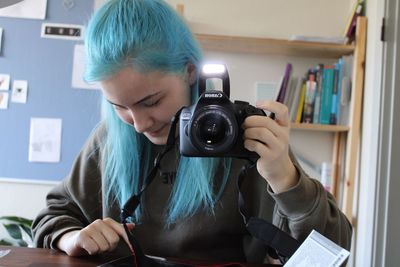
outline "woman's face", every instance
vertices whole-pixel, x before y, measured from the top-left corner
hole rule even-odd
[[[106,98],[114,107],[117,114],[124,122],[133,126],[138,133],[142,133],[154,144],[161,145],[166,143],[170,128],[171,119],[181,107],[190,105],[190,84],[194,82],[194,71],[189,71],[184,75],[180,76],[158,72],[140,73],[131,68],[125,68],[110,78],[101,82],[103,92]]]

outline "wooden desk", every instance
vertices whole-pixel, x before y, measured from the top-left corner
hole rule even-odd
[[[93,267],[111,260],[116,258],[111,256],[106,257],[102,256],[69,257],[64,253],[49,249],[29,248],[16,247],[0,246],[0,251],[5,250],[11,250],[8,254],[0,259],[0,267],[20,267],[24,266],[35,267],[50,267],[54,266],[65,267],[71,266],[88,267]]]
[[[119,258],[115,255],[102,255],[78,257],[69,257],[64,253],[53,250],[46,249],[13,247],[4,246],[0,246],[0,251],[7,250],[11,250],[8,254],[0,259],[0,267],[94,267],[101,264]],[[247,267],[275,266],[277,265],[260,265],[246,264]]]

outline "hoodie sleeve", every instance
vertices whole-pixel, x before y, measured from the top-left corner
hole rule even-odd
[[[46,207],[38,214],[33,223],[32,228],[35,246],[56,249],[56,245],[59,238],[67,232],[83,228],[98,218],[102,218],[101,174],[99,168],[99,134],[97,130],[86,143],[75,161],[69,175],[58,185],[49,192],[46,198]]]
[[[270,195],[276,202],[273,218],[273,223],[281,229],[289,233],[298,240],[302,242],[313,229],[317,231],[334,242],[346,249],[350,249],[352,232],[352,226],[346,217],[337,206],[334,197],[324,189],[320,182],[309,177],[302,169],[296,160],[293,155],[290,155],[299,175],[299,182],[295,186],[284,192],[275,194],[268,185],[268,191]]]

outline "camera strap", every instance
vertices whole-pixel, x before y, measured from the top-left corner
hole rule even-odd
[[[175,144],[175,133],[176,125],[179,120],[179,116],[183,108],[182,106],[171,120],[171,128],[168,136],[166,145],[163,150],[156,157],[154,161],[153,167],[149,173],[144,181],[140,191],[129,198],[124,205],[121,210],[120,217],[121,222],[128,237],[130,243],[133,249],[133,254],[134,262],[135,266],[157,266],[152,258],[146,256],[143,252],[138,242],[130,231],[127,226],[128,220],[132,215],[139,205],[141,200],[141,196],[154,179],[159,168],[161,160],[165,154],[173,148]]]
[[[256,164],[253,163],[243,166],[239,174],[237,179],[238,195],[238,201],[239,211],[242,216],[245,223],[247,229],[250,234],[257,239],[267,246],[269,255],[274,258],[279,258],[282,263],[284,263],[286,259],[293,255],[298,248],[301,244],[298,240],[295,239],[290,235],[274,225],[272,223],[262,219],[254,217],[250,217],[245,204],[244,198],[240,190],[244,177],[246,177],[248,172],[252,167],[253,169]]]
[[[259,240],[269,248],[273,248],[268,250],[269,255],[275,258],[279,258],[283,263],[285,258],[289,258],[300,245],[301,243],[271,223],[259,218],[249,217],[243,196],[240,190],[240,186],[247,173],[253,166],[248,164],[243,166],[238,176],[237,183],[239,195],[238,196],[239,211],[242,216],[248,231],[251,235]],[[194,266],[185,264],[170,262],[172,261],[159,261],[145,255],[142,250],[138,242],[134,237],[132,233],[127,226],[128,220],[140,204],[142,194],[155,178],[156,174],[159,169],[161,160],[165,154],[175,146],[175,133],[177,123],[179,120],[179,116],[183,108],[181,108],[171,120],[171,128],[168,136],[167,143],[163,150],[156,156],[153,167],[146,177],[141,188],[138,193],[129,198],[122,208],[120,215],[120,219],[131,245],[133,249],[132,254],[133,262],[134,266],[146,267],[149,266],[173,266],[177,267]],[[215,267],[220,266],[242,266],[237,263],[230,263],[219,265],[211,265]]]

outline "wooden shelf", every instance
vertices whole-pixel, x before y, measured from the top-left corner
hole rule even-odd
[[[232,36],[201,34],[196,34],[196,38],[200,43],[203,49],[208,50],[231,52],[266,54],[275,54],[289,56],[324,58],[338,58],[344,55],[348,55],[353,53],[355,49],[354,45],[329,44],[325,43],[320,43],[297,41],[293,41],[277,39]]]
[[[340,125],[327,125],[317,124],[297,123],[291,123],[291,129],[300,130],[314,131],[329,132],[348,132],[350,128],[348,126]]]

